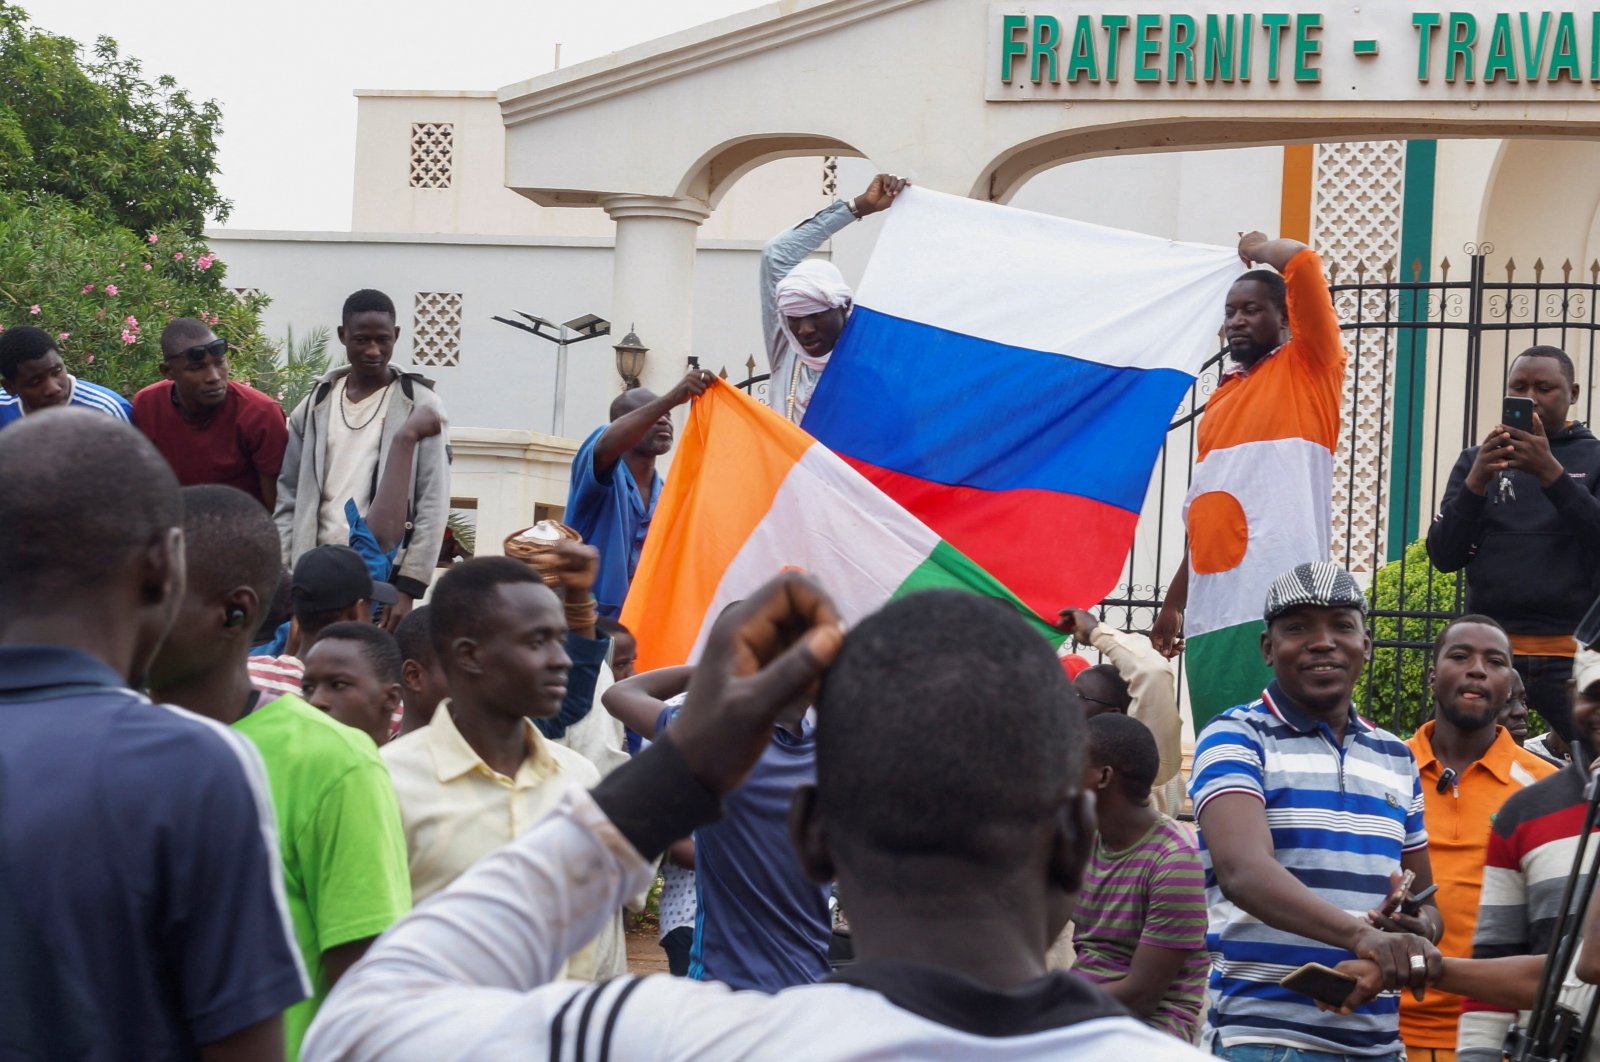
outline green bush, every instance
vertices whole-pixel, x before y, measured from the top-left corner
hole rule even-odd
[[[247,382],[259,380],[271,388],[278,370],[277,353],[260,330],[259,311],[267,301],[258,295],[242,300],[222,284],[227,270],[200,240],[172,227],[139,235],[51,196],[24,201],[22,196],[0,194],[0,326],[35,325],[56,336],[61,354],[72,372],[128,395],[160,378],[160,334],[169,318],[184,316],[203,319],[231,344],[234,376]]]
[[[1429,562],[1424,541],[1418,540],[1406,548],[1403,561],[1392,561],[1377,572],[1369,596],[1375,652],[1356,691],[1356,703],[1364,716],[1400,735],[1406,737],[1432,715],[1425,679],[1431,660],[1431,642],[1447,620],[1428,613],[1460,614],[1457,574],[1438,572]]]

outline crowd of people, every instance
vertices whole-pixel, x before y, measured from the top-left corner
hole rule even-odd
[[[674,414],[714,382],[693,368],[667,394],[627,390],[576,452],[563,523],[537,523],[490,555],[440,567],[451,479],[444,407],[427,379],[390,365],[399,331],[390,299],[366,289],[345,300],[338,335],[348,358],[290,412],[229,375],[227,341],[193,318],[166,325],[161,379],[128,398],[69,375],[48,334],[22,325],[0,331],[0,551],[0,926],[0,1054],[7,1057],[264,1059],[965,1057],[1224,1058],[1240,1062],[1498,1059],[1517,1012],[1531,1008],[1562,917],[1585,945],[1562,979],[1600,983],[1600,920],[1571,907],[1590,759],[1600,747],[1600,654],[1573,634],[1600,589],[1600,442],[1566,416],[1579,391],[1566,353],[1533,346],[1513,363],[1508,391],[1535,401],[1533,430],[1497,424],[1457,462],[1427,546],[1439,568],[1466,570],[1468,611],[1439,630],[1426,680],[1433,718],[1404,740],[1358,715],[1353,698],[1371,650],[1365,593],[1314,528],[1259,588],[1213,580],[1216,507],[1192,509],[1184,570],[1150,635],[1112,630],[1085,601],[1061,610],[1059,653],[1007,604],[952,590],[897,599],[846,631],[825,586],[785,571],[719,616],[695,665],[633,673],[634,637],[619,621],[664,482],[656,464],[674,445]],[[1204,416],[1265,430],[1291,410],[1316,445],[1343,362],[1321,261],[1302,243],[1247,233],[1224,321],[1235,365]],[[769,243],[759,279],[776,414],[800,421],[849,318],[853,294],[833,266],[807,258],[831,232],[892,204],[906,182],[889,174]],[[1220,671],[1227,707],[1201,724],[1186,778],[1176,671],[1185,613],[1227,586],[1249,593],[1255,646]],[[623,927],[658,882],[659,940],[670,974],[630,974]],[[1328,501],[1284,492],[1281,505],[1324,512]],[[1316,993],[1295,987],[1308,966],[1324,980]],[[1201,459],[1224,450],[1213,427]]]

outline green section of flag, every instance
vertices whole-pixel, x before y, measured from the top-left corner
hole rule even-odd
[[[955,548],[941,540],[925,560],[912,571],[890,597],[897,598],[919,591],[940,588],[954,588],[1000,599],[1016,608],[1022,616],[1056,647],[1066,639],[1066,634],[1045,622],[999,581]]]
[[[1260,641],[1264,629],[1261,621],[1256,620],[1189,638],[1186,642],[1184,658],[1196,737],[1212,719],[1228,708],[1257,701],[1273,674],[1263,662]]]

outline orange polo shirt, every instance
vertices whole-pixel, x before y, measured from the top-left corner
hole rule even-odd
[[[1505,727],[1498,727],[1495,741],[1481,759],[1473,764],[1443,794],[1436,791],[1444,767],[1434,755],[1431,739],[1435,723],[1429,720],[1407,742],[1419,766],[1431,869],[1439,888],[1435,898],[1444,920],[1444,933],[1438,947],[1445,956],[1470,958],[1491,820],[1510,795],[1559,769],[1516,745]],[[1455,1049],[1462,997],[1430,988],[1421,1004],[1407,992],[1401,993],[1400,1030],[1406,1048]]]

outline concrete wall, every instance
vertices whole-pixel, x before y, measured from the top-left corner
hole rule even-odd
[[[576,448],[572,441],[530,431],[451,427],[452,458],[452,507],[475,526],[477,555],[500,555],[504,539],[544,518],[561,518],[567,494],[570,466]]]
[[[359,90],[352,228],[355,232],[472,234],[611,237],[612,223],[600,210],[542,207],[505,187],[505,131],[493,91]],[[823,159],[812,157],[777,160],[748,173],[701,228],[701,239],[762,239],[825,206],[829,199],[822,194]],[[453,124],[452,181],[448,188],[414,188],[410,183],[412,123],[445,122]],[[588,138],[578,142],[552,142],[541,146],[548,155],[581,154],[595,150],[619,137],[637,136],[636,122],[625,128],[605,130],[598,145]]]
[[[208,236],[213,249],[226,262],[231,286],[260,288],[273,299],[263,315],[267,335],[280,340],[289,326],[300,336],[319,326],[336,328],[344,296],[361,287],[378,287],[396,300],[402,332],[395,356],[396,365],[412,365],[411,313],[416,292],[460,292],[463,297],[462,349],[459,366],[422,368],[434,380],[456,426],[551,431],[556,359],[555,345],[492,320],[522,310],[559,323],[589,312],[609,316],[612,283],[610,241],[596,238],[479,238],[366,234],[241,232],[217,231]],[[754,295],[759,244],[709,240],[698,252],[695,280],[698,305],[695,345],[703,366],[741,378],[746,357],[760,354],[759,311]],[[611,344],[619,341],[630,322],[613,322],[613,335],[570,346],[564,434],[579,439],[604,420],[608,403],[622,388]],[[343,352],[334,344],[336,363]]]

